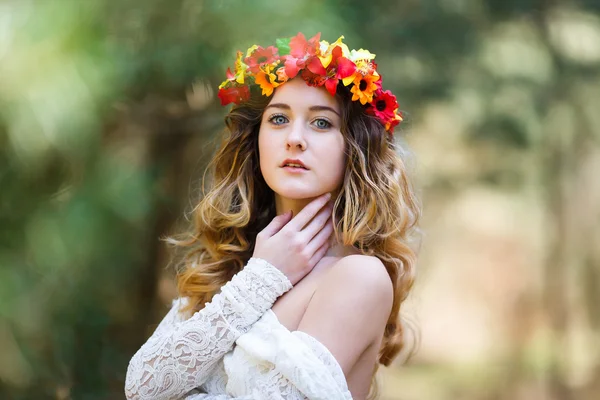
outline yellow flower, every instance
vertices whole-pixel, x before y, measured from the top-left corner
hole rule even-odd
[[[356,63],[360,60],[363,60],[370,61],[374,59],[376,55],[368,51],[361,48],[362,49],[356,50],[352,49],[354,50],[351,51],[349,56],[350,60]]]
[[[278,87],[281,84],[276,81],[277,77],[272,71],[271,67],[264,68],[266,69],[261,69],[255,76],[255,83],[259,85],[262,90],[262,94],[266,96],[270,96],[273,92],[274,88]]]
[[[349,58],[350,52],[346,44],[342,43],[342,39],[344,39],[343,35],[334,42],[334,43],[330,44],[324,40],[320,42],[320,53],[319,58],[324,68],[328,67],[332,60],[332,52],[335,47],[338,46],[342,48],[342,56]]]
[[[227,74],[227,79],[220,84],[219,89],[226,87],[229,82],[235,81],[240,84],[244,85],[245,76],[247,68],[247,65],[242,62],[243,53],[238,50],[234,68],[234,73],[232,73],[228,67]]]
[[[254,51],[255,50],[259,47],[258,45],[254,45],[252,46],[248,49],[246,53],[246,57],[250,57],[251,55]]]
[[[371,75],[379,78],[379,75],[376,70],[374,66],[370,61],[361,59],[355,62],[356,68],[356,72],[352,75],[343,79],[342,80],[344,85],[348,86],[360,77],[368,76]]]
[[[242,62],[243,53],[240,51],[238,51],[235,63],[235,71],[234,71],[236,83],[237,82],[240,84],[244,84],[244,77],[247,69],[247,65]]]
[[[364,76],[361,74],[355,74],[356,76],[351,91],[353,94],[352,101],[360,100],[361,104],[364,105],[371,102],[373,98],[374,93],[378,88],[377,84],[374,83],[379,80],[379,76],[372,75],[368,75]]]
[[[218,88],[221,89],[226,87],[226,86],[230,81],[231,80],[227,79],[225,80],[220,84]]]

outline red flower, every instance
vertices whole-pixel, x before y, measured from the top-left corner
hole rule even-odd
[[[325,82],[325,86],[330,93],[335,96],[339,80],[353,75],[356,70],[356,65],[350,60],[342,56],[342,47],[336,46],[332,51],[332,59],[327,69],[327,77]]]
[[[304,80],[309,86],[323,86],[326,82],[326,78],[325,76],[320,74],[316,74],[312,72],[308,69],[304,69],[301,73],[301,76]]]
[[[375,96],[366,111],[371,114],[376,116],[383,121],[394,118],[395,112],[399,106],[397,102],[396,97],[389,90],[383,91],[377,90]]]
[[[376,84],[378,88],[378,92],[381,92],[382,90],[382,77],[383,76],[379,75],[379,79],[374,83]],[[374,67],[373,71],[375,71],[377,66],[373,61],[372,64]]]
[[[290,47],[290,54],[292,57],[300,59],[306,56],[315,56],[317,53],[317,51],[320,47],[320,33],[318,33],[313,37],[307,41],[304,35],[299,32],[296,36],[291,38],[289,43]]]
[[[272,64],[278,60],[278,50],[274,46],[270,46],[265,48],[258,46],[251,54],[250,56],[245,58],[243,62],[247,64],[249,70],[253,73],[258,73],[263,66]]]
[[[320,32],[307,41],[302,33],[298,33],[295,37],[291,38],[290,43],[290,54],[285,56],[285,74],[291,79],[297,75],[300,69],[306,68],[315,74],[325,75],[326,71],[318,57],[317,58],[320,44]]]
[[[375,94],[374,98],[367,109],[367,113],[374,115],[384,124],[386,131],[392,133],[394,127],[398,125],[402,120],[402,118],[398,111],[399,106],[395,97],[389,90],[385,91],[378,90]]]
[[[250,91],[248,86],[244,85],[245,86],[234,86],[227,88],[223,88],[219,89],[218,96],[221,101],[221,105],[226,105],[230,103],[240,104],[241,102],[250,99]]]
[[[228,81],[234,81],[235,79],[235,74],[232,73],[229,67],[228,66],[226,73],[226,77]]]

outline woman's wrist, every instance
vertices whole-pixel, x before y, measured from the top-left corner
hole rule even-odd
[[[264,298],[272,304],[275,300],[293,287],[286,275],[268,261],[264,259],[256,257],[249,258],[249,260],[244,269],[253,275],[262,284],[255,287],[257,294]]]

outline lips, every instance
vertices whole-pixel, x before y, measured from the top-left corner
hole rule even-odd
[[[300,169],[307,170],[306,168],[298,165],[289,164],[291,165],[284,165],[283,168],[295,168]]]
[[[307,170],[309,169],[306,166],[301,160],[297,159],[286,159],[281,165],[282,168],[285,167],[301,168]]]

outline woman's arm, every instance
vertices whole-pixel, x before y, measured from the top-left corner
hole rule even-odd
[[[180,319],[178,312],[180,301],[177,301],[149,339],[135,354],[129,364],[126,377],[125,391],[127,399],[165,399],[180,398],[206,381],[216,363],[232,348],[236,339],[249,330],[252,325],[272,306],[276,299],[292,287],[286,276],[275,267],[263,259],[251,258],[243,270],[236,274],[204,308],[185,321]]]

